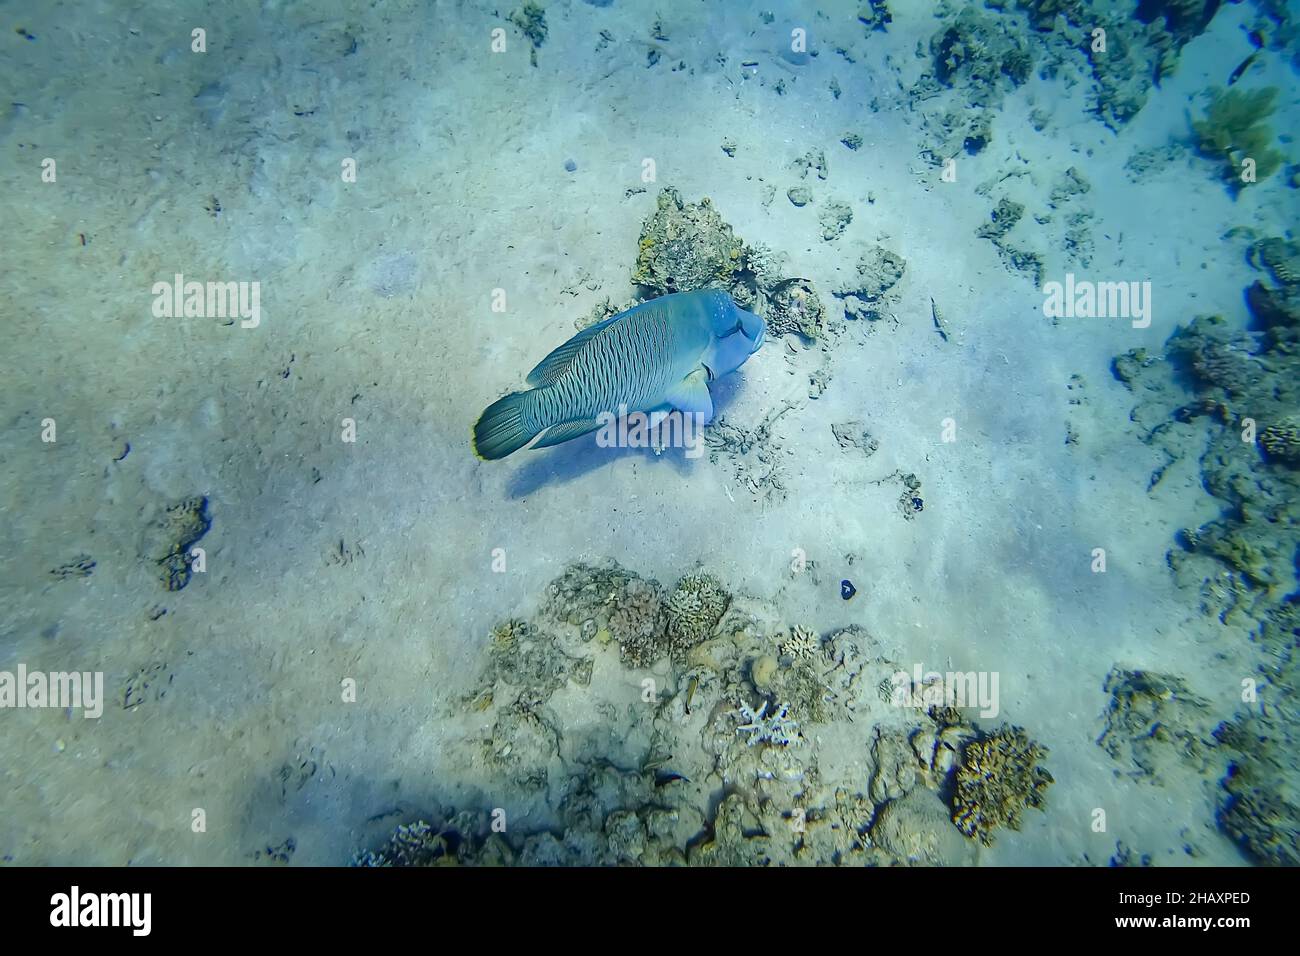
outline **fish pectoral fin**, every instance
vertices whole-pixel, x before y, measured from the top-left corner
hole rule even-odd
[[[701,366],[685,377],[665,395],[666,402],[675,408],[685,413],[699,413],[703,415],[703,422],[708,423],[713,418],[713,402],[707,385],[709,373],[705,367]]]
[[[594,419],[584,419],[559,424],[551,427],[542,433],[541,438],[531,447],[535,449],[555,446],[591,432],[601,427],[601,423]]]
[[[548,354],[527,376],[527,384],[533,387],[542,387],[551,384],[569,368],[574,358],[583,346],[621,315],[615,315],[580,332]]]

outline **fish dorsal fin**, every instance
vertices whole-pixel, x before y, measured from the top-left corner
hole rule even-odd
[[[707,385],[709,377],[708,369],[701,365],[666,392],[665,399],[666,403],[677,409],[687,413],[703,413],[705,424],[713,418],[713,402]]]
[[[587,328],[581,331],[547,355],[528,375],[526,381],[529,386],[542,387],[551,384],[569,368],[578,351],[594,337],[620,317],[620,313]]]

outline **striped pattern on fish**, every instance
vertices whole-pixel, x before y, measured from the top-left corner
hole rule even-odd
[[[595,430],[603,413],[668,411],[701,412],[707,422],[713,415],[707,383],[738,368],[763,342],[766,327],[758,316],[738,308],[727,293],[714,289],[664,296],[625,311],[579,333],[548,355],[527,377],[532,389],[509,394],[488,407],[474,426],[473,448],[479,457],[489,460],[501,459],[541,436],[535,447],[555,445]]]

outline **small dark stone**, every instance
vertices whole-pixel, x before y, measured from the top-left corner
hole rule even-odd
[[[841,581],[841,596],[843,600],[849,600],[853,598],[857,592],[855,587],[850,580],[846,579]]]
[[[564,165],[565,170],[571,173],[577,170],[577,165],[575,161],[571,159],[567,159]]]

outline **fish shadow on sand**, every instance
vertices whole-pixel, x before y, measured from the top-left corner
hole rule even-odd
[[[522,499],[548,486],[564,486],[624,456],[638,456],[647,469],[670,468],[680,474],[687,474],[695,468],[708,465],[708,450],[694,458],[687,458],[685,449],[679,447],[669,448],[657,456],[650,448],[614,447],[599,447],[594,433],[553,448],[519,452],[533,457],[511,477],[508,483],[508,494],[511,499]],[[734,373],[710,386],[714,403],[714,422],[734,400],[742,381],[741,373]],[[648,471],[643,480],[648,480],[653,471]]]

